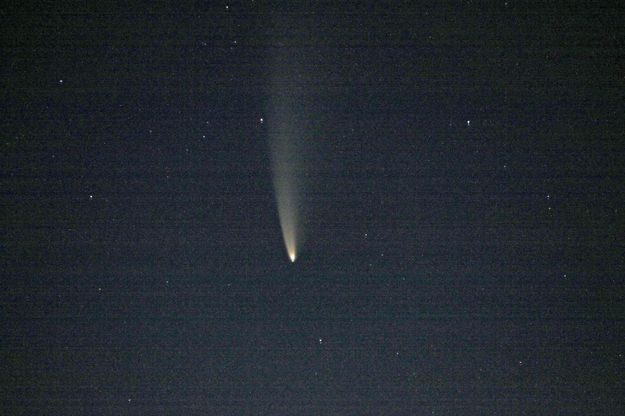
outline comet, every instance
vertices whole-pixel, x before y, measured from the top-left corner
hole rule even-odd
[[[272,177],[280,225],[287,255],[292,263],[297,259],[302,247],[304,232],[302,225],[303,207],[302,197],[305,186],[305,167],[303,155],[306,149],[305,139],[306,125],[309,115],[301,67],[296,50],[285,48],[273,52],[269,81],[271,86],[268,115],[263,124],[267,127],[269,137]]]
[[[287,254],[291,262],[295,262],[297,257],[302,238],[302,231],[300,222],[301,212],[301,190],[302,186],[299,169],[300,164],[298,159],[297,148],[294,142],[296,138],[293,131],[283,126],[275,129],[272,141],[272,165],[273,181],[280,224]]]

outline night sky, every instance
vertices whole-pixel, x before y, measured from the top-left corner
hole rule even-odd
[[[164,9],[145,4],[113,8],[95,2],[89,7],[50,2],[4,9],[0,18],[0,176],[0,414],[15,415],[623,415],[625,405],[625,9],[594,2],[574,5],[509,2],[266,2],[204,2]],[[297,175],[298,254],[293,264],[287,255],[279,215],[272,146],[287,126],[295,151],[282,157],[295,164],[285,175]]]

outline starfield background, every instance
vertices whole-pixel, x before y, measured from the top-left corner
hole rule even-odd
[[[556,415],[621,415],[625,410],[625,266],[624,262],[625,8],[607,3],[521,2],[292,2],[199,2],[177,6],[38,3],[5,8],[0,18],[0,135],[0,413],[7,415]],[[268,134],[273,122],[268,106],[274,93],[270,80],[289,70],[307,98],[292,109],[302,133],[306,181],[301,206],[304,241],[295,264],[289,261],[282,239],[270,169]]]

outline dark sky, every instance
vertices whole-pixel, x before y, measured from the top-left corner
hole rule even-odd
[[[1,141],[0,166],[0,413],[10,415],[531,415],[539,414],[620,415],[625,411],[625,153],[625,9],[594,2],[576,6],[513,2],[313,2],[241,1],[164,8],[142,5],[120,8],[63,6],[54,2],[3,10],[0,24]],[[301,208],[306,239],[295,263],[289,261],[282,241],[270,166],[271,101],[283,73],[306,98],[293,101],[293,120],[300,130],[306,179]]]

